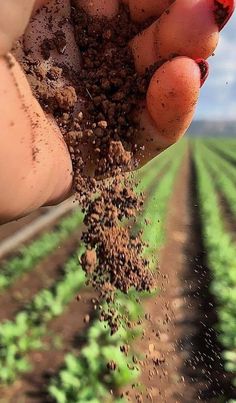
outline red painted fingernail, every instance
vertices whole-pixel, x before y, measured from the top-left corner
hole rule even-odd
[[[198,65],[200,69],[201,74],[200,81],[201,85],[200,86],[202,87],[207,78],[209,74],[209,65],[207,61],[205,59],[199,58],[200,59],[196,59],[195,61]]]
[[[219,28],[219,31],[221,31],[228,21],[232,15],[234,11],[235,7],[235,1],[233,0],[214,0],[214,10],[215,20]]]

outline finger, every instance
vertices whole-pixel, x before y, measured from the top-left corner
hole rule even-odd
[[[9,0],[5,1],[1,1],[0,4],[0,57],[10,51],[15,40],[19,38],[23,34],[28,23],[32,12],[35,0]]]
[[[66,66],[71,71],[78,71],[80,64],[80,58],[78,48],[76,44],[72,26],[70,20],[71,11],[70,0],[58,0],[56,1],[52,0],[48,1],[40,2],[40,5],[47,4],[47,6],[40,9],[31,20],[26,30],[24,37],[24,47],[25,49],[35,61],[41,61],[46,59],[46,64],[51,66],[54,62],[58,65]],[[49,41],[58,37],[59,34],[61,38],[58,42],[60,48],[49,50],[48,55],[45,53],[44,47]]]
[[[110,18],[114,17],[118,12],[119,8],[119,0],[76,0],[76,3],[85,10],[85,11],[91,15],[96,16],[104,16]]]
[[[1,133],[0,140],[0,218],[1,222],[24,215],[44,204],[52,203],[67,194],[71,186],[72,176],[71,160],[66,146],[60,135],[59,129],[48,120],[37,102],[32,95],[29,85],[17,62],[12,58],[0,58],[0,76],[5,78],[0,81],[0,114],[1,118],[0,129]]]
[[[136,143],[145,149],[138,154],[143,164],[177,141],[185,133],[191,122],[194,114],[195,108],[200,92],[200,88],[207,76],[208,70],[208,64],[201,60],[196,62],[191,59],[184,57],[178,57],[162,65],[156,72],[151,80],[147,95],[146,106],[139,117],[140,130],[139,137],[135,139]]]
[[[46,4],[49,0],[10,0],[8,1],[2,1],[0,5],[0,56],[4,55],[11,50],[15,41],[22,36],[26,28],[33,10],[34,11]]]
[[[149,18],[152,17],[158,17],[172,4],[174,0],[129,0],[128,4],[129,4],[130,11],[132,19],[139,22],[144,21]]]
[[[225,12],[221,14],[221,23],[217,16],[217,12],[219,13],[220,8],[216,9],[214,0],[182,0],[178,0],[153,24],[140,35],[137,36],[131,43],[138,71],[144,71],[145,68],[160,60],[166,60],[170,58],[174,55],[187,56],[193,58],[208,58],[214,51],[217,45],[219,36],[219,31],[232,14],[234,8],[234,4],[233,0],[219,0],[216,4],[220,4]],[[227,1],[227,8],[224,7]]]

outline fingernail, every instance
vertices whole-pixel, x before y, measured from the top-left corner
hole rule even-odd
[[[214,10],[215,20],[219,28],[219,31],[221,31],[228,21],[232,15],[235,8],[235,4],[234,0],[214,0]]]
[[[201,87],[202,87],[206,80],[209,74],[209,65],[207,61],[205,59],[199,58],[200,59],[196,59],[195,61],[198,65],[200,69],[201,74],[200,79]]]

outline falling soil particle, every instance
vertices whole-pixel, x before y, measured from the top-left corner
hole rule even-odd
[[[84,323],[88,324],[90,321],[90,315],[86,314],[88,315],[85,315],[84,319]]]
[[[126,355],[127,357],[130,348],[129,345],[125,344],[125,345],[120,346],[120,351]]]
[[[110,371],[115,371],[117,369],[117,365],[113,360],[107,363],[107,369]]]

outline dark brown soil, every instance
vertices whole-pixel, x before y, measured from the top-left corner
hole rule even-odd
[[[93,311],[91,300],[96,295],[92,292],[88,290],[84,290],[80,292],[81,298],[79,302],[76,298],[72,301],[62,315],[51,322],[48,329],[47,335],[44,339],[46,347],[44,351],[35,351],[29,354],[29,359],[33,368],[31,372],[25,375],[11,387],[1,390],[1,398],[4,403],[45,403],[50,401],[46,392],[46,389],[50,378],[58,372],[64,361],[65,354],[75,351],[77,355],[85,342],[83,336],[85,334],[89,324],[85,323],[83,319],[86,315],[91,314]]]
[[[57,248],[55,252],[51,254],[40,262],[33,270],[25,274],[18,279],[5,291],[0,296],[0,321],[7,319],[13,319],[16,313],[22,309],[41,289],[50,287],[62,274],[62,269],[64,264],[75,250],[78,245],[78,240],[81,235],[81,229],[74,232],[69,239],[68,239]]]
[[[210,273],[205,263],[204,249],[202,244],[200,220],[197,202],[196,179],[193,165],[188,154],[185,158],[184,162],[175,185],[173,196],[170,204],[167,225],[167,241],[161,253],[160,274],[159,284],[162,283],[161,292],[155,300],[151,299],[145,304],[145,310],[151,316],[145,325],[145,334],[136,347],[137,351],[141,351],[146,357],[142,370],[141,381],[147,389],[142,395],[143,402],[187,403],[200,401],[216,403],[219,396],[232,397],[233,393],[229,377],[224,371],[221,356],[221,349],[217,342],[214,327],[217,320],[215,300],[209,295]],[[130,391],[131,401],[140,401],[137,392]]]

